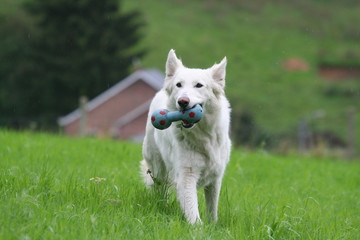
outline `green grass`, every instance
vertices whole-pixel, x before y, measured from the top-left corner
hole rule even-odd
[[[139,174],[139,162],[141,158],[141,146],[136,144],[106,140],[88,139],[72,139],[51,135],[30,133],[18,133],[0,129],[0,239],[359,239],[360,235],[360,163],[326,159],[317,159],[292,156],[284,157],[270,155],[262,151],[251,153],[238,150],[233,152],[224,180],[219,205],[219,224],[204,224],[200,226],[189,226],[184,219],[173,191],[166,195],[159,189],[147,190],[142,183]],[[205,214],[205,206],[203,192],[199,190],[200,213],[204,220]],[[89,180],[93,177],[99,177],[107,179],[98,183]]]

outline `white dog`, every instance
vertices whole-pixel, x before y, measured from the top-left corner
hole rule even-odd
[[[178,200],[188,222],[192,224],[197,222],[201,223],[198,207],[197,192],[197,187],[204,187],[205,196],[207,207],[207,215],[212,221],[217,221],[217,214],[218,202],[223,175],[230,157],[231,143],[229,136],[230,112],[230,105],[224,93],[226,65],[227,61],[225,57],[220,63],[208,69],[192,69],[184,67],[181,61],[176,56],[174,50],[170,50],[166,64],[166,76],[163,89],[158,92],[151,103],[146,129],[146,133],[143,145],[143,160],[141,164],[142,173],[146,184],[151,187],[154,178],[160,181],[168,181],[175,186]],[[203,108],[204,116],[197,124],[173,123],[168,129],[162,130],[155,129],[152,125],[150,118],[152,113],[157,109],[164,108],[170,111],[187,110],[196,104],[200,104]]]

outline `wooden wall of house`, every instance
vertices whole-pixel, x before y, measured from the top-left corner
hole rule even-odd
[[[86,117],[87,121],[86,131],[88,135],[101,136],[112,136],[111,128],[117,120],[144,103],[149,100],[152,99],[156,92],[157,91],[143,81],[138,81],[133,84],[94,109],[92,111],[88,112]],[[133,132],[137,134],[145,129],[146,118],[144,119],[139,118],[124,129],[120,131],[125,134],[120,134],[120,138],[129,138]],[[64,127],[64,133],[71,136],[78,135],[80,130],[79,123],[79,118]]]

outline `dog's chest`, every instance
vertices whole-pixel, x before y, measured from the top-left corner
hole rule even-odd
[[[185,148],[188,153],[191,152],[194,157],[189,163],[198,170],[199,174],[198,187],[202,187],[207,185],[215,179],[222,175],[226,164],[222,156],[225,149],[221,140],[221,136],[215,132],[209,133],[201,131],[198,129],[192,129],[192,131],[185,131],[180,129],[180,130],[177,134],[177,138],[180,144]]]

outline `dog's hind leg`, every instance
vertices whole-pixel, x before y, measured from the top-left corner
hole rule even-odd
[[[167,183],[168,177],[166,173],[166,169],[164,163],[159,158],[155,158],[155,161],[153,158],[151,162],[146,160],[145,159],[140,162],[141,174],[145,183],[147,187],[150,187],[154,185],[154,183],[157,185],[165,183]]]
[[[205,197],[207,208],[207,216],[210,222],[211,221],[217,222],[218,201],[219,199],[221,184],[221,179],[222,178],[218,179],[214,182],[209,184],[209,185],[204,188]]]
[[[146,161],[147,160],[143,160],[140,162],[141,174],[146,185],[148,187],[152,186],[154,183],[153,179],[152,178],[151,171]]]

